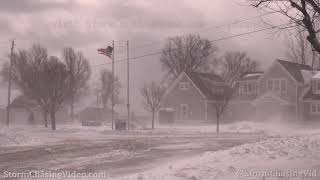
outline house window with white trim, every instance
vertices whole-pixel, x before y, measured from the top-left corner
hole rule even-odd
[[[272,80],[268,80],[267,83],[267,89],[270,91],[274,90],[273,89],[273,81]]]
[[[286,92],[287,90],[287,80],[283,79],[281,81],[281,92]]]
[[[310,108],[311,108],[310,111],[311,113],[320,114],[320,103],[318,103],[312,102]]]
[[[285,79],[271,79],[267,80],[267,88],[269,91],[278,92],[287,92],[287,80]]]
[[[180,111],[181,115],[180,113],[181,117],[179,118],[183,119],[188,117],[189,115],[189,105],[187,104],[181,104],[180,107]]]
[[[280,91],[280,80],[276,79],[274,81],[273,79],[273,84],[274,84],[273,88],[275,88],[272,90],[277,92]]]
[[[312,88],[313,86],[312,90],[313,88],[313,93],[318,94],[320,94],[320,81],[318,80],[314,80],[312,83]]]
[[[255,82],[241,82],[239,89],[239,93],[242,95],[248,95],[255,94],[257,90]]]
[[[190,87],[190,83],[188,82],[180,82],[179,85],[179,89],[184,90],[188,90]]]

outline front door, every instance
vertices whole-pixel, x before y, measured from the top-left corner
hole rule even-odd
[[[181,104],[180,110],[182,110],[180,112],[181,116],[180,114],[181,120],[184,120],[188,118],[189,107],[188,104]]]

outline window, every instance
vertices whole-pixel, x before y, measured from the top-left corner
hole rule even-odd
[[[246,85],[248,86],[248,92],[253,92],[253,85],[254,84],[250,83]]]
[[[187,118],[189,114],[188,115],[189,111],[189,105],[187,104],[181,104],[180,107],[181,119]]]
[[[272,80],[268,80],[267,83],[267,88],[269,91],[280,92],[286,92],[287,90],[287,80],[285,79],[270,79]]]
[[[179,89],[184,90],[190,89],[189,88],[190,86],[189,82],[180,82],[179,85]]]
[[[311,106],[311,111],[312,113],[316,113],[317,109],[316,110],[316,105],[312,103]]]
[[[286,92],[287,90],[287,82],[284,78],[282,81],[281,79],[281,92]]]
[[[274,86],[273,92],[274,91],[280,91],[280,80],[273,80]]]
[[[310,110],[311,112],[312,113],[320,113],[320,103],[313,103],[315,102],[311,103],[311,107],[310,105],[311,109]]]
[[[269,91],[272,91],[273,89],[273,81],[272,80],[268,80],[267,83],[267,87]]]
[[[240,94],[245,94],[243,95],[250,94],[254,94],[256,91],[256,86],[254,82],[242,82],[240,85],[239,90]]]
[[[313,93],[318,94],[320,94],[320,81],[318,80],[314,80],[311,82],[312,88]]]

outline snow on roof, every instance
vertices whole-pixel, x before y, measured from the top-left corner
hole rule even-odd
[[[316,71],[316,72],[312,77],[312,79],[320,79],[320,71]]]
[[[161,108],[158,110],[163,111],[176,111],[172,108]]]
[[[312,71],[312,67],[308,65],[305,65],[288,61],[281,60],[277,59],[277,63],[278,61],[282,67],[286,69],[287,72],[298,82],[304,83],[304,79],[302,75],[301,70],[303,70]]]
[[[315,74],[315,71],[311,70],[300,70],[302,76],[305,83],[309,83]]]
[[[264,74],[262,73],[251,73],[249,74],[245,74],[247,75],[243,76],[244,78],[249,77],[258,76]]]

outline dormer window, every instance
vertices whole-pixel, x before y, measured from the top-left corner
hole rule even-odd
[[[190,83],[188,82],[180,82],[179,85],[179,89],[182,90],[188,90],[190,87]]]

